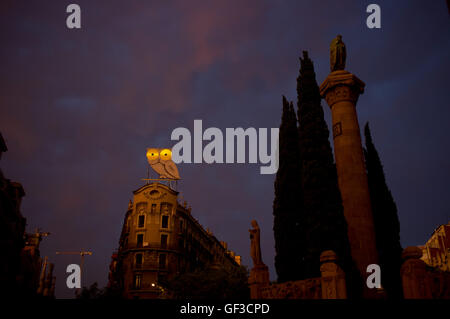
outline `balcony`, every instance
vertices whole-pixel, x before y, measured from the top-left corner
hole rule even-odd
[[[128,244],[122,246],[122,250],[143,249],[165,250],[172,251],[178,251],[183,250],[178,247],[178,244],[176,244],[170,245],[172,244],[161,245],[161,243],[149,243],[146,242],[142,243],[126,243]]]
[[[153,284],[147,283],[142,283],[139,288],[133,284],[129,284],[129,290],[148,291],[161,292],[161,291],[163,288],[156,283],[151,283]]]

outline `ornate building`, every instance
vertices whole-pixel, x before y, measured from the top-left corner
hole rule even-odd
[[[441,225],[435,229],[429,240],[427,241],[425,245],[418,247],[422,249],[422,260],[428,265],[439,269],[445,271],[450,271],[450,222],[445,225]]]
[[[112,256],[109,278],[109,286],[119,288],[125,298],[161,298],[167,295],[166,283],[175,276],[182,273],[199,269],[207,265],[218,263],[227,268],[240,266],[240,257],[227,250],[227,244],[219,242],[209,230],[205,230],[191,214],[191,208],[187,206],[185,202],[182,206],[178,201],[178,192],[164,184],[155,182],[144,186],[133,192],[133,201],[130,201],[125,217],[117,251]]]

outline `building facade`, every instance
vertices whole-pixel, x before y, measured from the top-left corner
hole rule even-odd
[[[145,185],[133,192],[133,199],[129,204],[125,217],[117,251],[112,256],[109,278],[109,286],[119,286],[124,298],[161,298],[167,295],[166,283],[179,274],[196,270],[212,264],[219,263],[225,268],[238,267],[240,263],[240,257],[228,250],[226,244],[218,241],[209,230],[205,230],[191,214],[191,208],[178,202],[178,192],[163,183],[152,183]]]
[[[422,260],[428,265],[439,269],[443,271],[450,271],[450,222],[446,224],[437,227],[426,244],[420,247],[422,250]]]

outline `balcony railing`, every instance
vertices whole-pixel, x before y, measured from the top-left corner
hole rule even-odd
[[[129,284],[129,289],[132,290],[151,290],[156,292],[160,292],[161,291],[161,287],[157,284],[142,283],[138,288],[135,284]]]
[[[178,244],[168,245],[170,244],[162,245],[159,243],[151,244],[149,243],[144,245],[144,243],[126,243],[128,244],[122,246],[123,251],[124,250],[133,249],[142,249],[140,248],[149,249],[154,249],[173,250],[177,250],[175,251],[184,250],[179,248]]]

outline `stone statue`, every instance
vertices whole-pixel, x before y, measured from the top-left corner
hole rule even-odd
[[[346,56],[346,49],[345,45],[342,41],[342,36],[340,35],[336,35],[338,36],[334,39],[333,39],[330,45],[330,66],[331,72],[339,70],[344,70],[345,68]]]
[[[251,223],[253,229],[249,229],[251,242],[251,257],[253,261],[254,266],[263,265],[261,254],[260,241],[260,229],[256,221],[257,220],[252,220]]]

